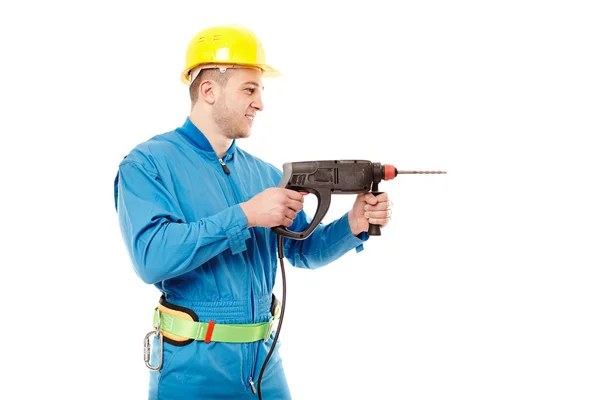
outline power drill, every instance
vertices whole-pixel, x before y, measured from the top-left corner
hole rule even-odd
[[[380,194],[378,186],[381,181],[394,179],[398,174],[445,174],[445,171],[413,171],[399,170],[392,165],[364,160],[327,160],[323,161],[308,161],[283,163],[283,176],[278,186],[305,193],[313,193],[317,198],[318,203],[314,218],[306,229],[301,232],[292,231],[282,226],[272,228],[274,233],[297,240],[303,240],[309,237],[325,216],[330,206],[331,200],[331,194],[357,194],[370,192],[375,195]],[[368,234],[372,236],[378,236],[382,234],[379,225],[369,224]]]
[[[411,171],[399,170],[392,165],[362,160],[328,160],[320,161],[289,162],[283,164],[283,176],[278,186],[304,193],[313,193],[318,199],[317,209],[314,217],[307,228],[301,232],[292,231],[283,226],[270,228],[278,235],[277,250],[281,269],[283,288],[283,293],[279,317],[279,321],[271,347],[263,363],[258,379],[258,399],[262,400],[262,378],[278,339],[285,312],[286,300],[286,278],[284,264],[284,246],[283,241],[284,237],[300,240],[304,240],[308,238],[326,215],[331,202],[331,194],[357,194],[370,192],[377,196],[380,192],[378,186],[381,181],[394,179],[398,174],[445,174],[445,171]],[[368,235],[377,236],[381,234],[379,225],[369,224]]]

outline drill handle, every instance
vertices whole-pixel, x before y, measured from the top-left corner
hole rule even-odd
[[[309,225],[304,231],[298,232],[289,230],[288,228],[283,226],[273,227],[272,230],[277,234],[297,240],[304,240],[308,238],[324,218],[330,206],[331,200],[331,191],[326,189],[315,189],[310,187],[290,186],[286,186],[287,189],[295,190],[301,192],[307,192],[312,193],[316,196],[318,201],[317,208],[315,215]]]

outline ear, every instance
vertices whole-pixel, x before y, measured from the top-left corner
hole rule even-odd
[[[199,98],[206,102],[210,104],[214,104],[218,95],[219,88],[215,81],[210,80],[206,80],[201,82],[198,88],[199,94]]]

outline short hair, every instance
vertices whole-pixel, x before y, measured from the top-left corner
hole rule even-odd
[[[194,104],[198,101],[198,89],[202,81],[207,80],[212,80],[219,84],[222,88],[226,85],[231,75],[229,68],[225,72],[221,72],[218,68],[202,69],[198,75],[191,84],[189,89],[191,102]]]

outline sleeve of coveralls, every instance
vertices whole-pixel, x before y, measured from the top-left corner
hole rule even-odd
[[[348,212],[340,218],[326,225],[320,224],[306,240],[295,240],[287,238],[284,240],[285,256],[294,267],[313,269],[321,267],[330,263],[336,260],[349,251],[355,248],[357,253],[363,250],[363,243],[369,239],[368,235],[365,231],[358,237],[353,235],[350,229],[348,218]],[[307,218],[305,212],[300,212],[289,229],[295,231],[303,231],[308,225]]]
[[[142,165],[134,162],[122,163],[119,168],[117,192],[118,193],[117,208],[121,231],[137,274],[144,282],[152,284],[189,272],[211,258],[229,248],[235,254],[247,249],[245,242],[250,236],[246,217],[239,205],[230,207],[212,216],[197,221],[185,222],[183,215],[177,202],[156,177],[148,172]]]

